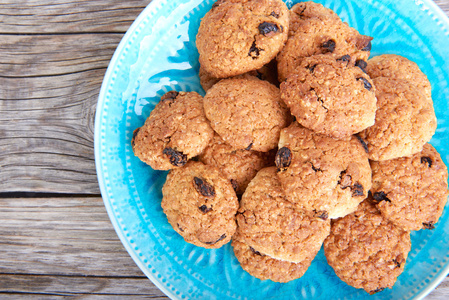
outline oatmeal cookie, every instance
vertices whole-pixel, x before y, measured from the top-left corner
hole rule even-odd
[[[274,155],[270,155],[270,153],[265,153],[256,151],[240,149],[236,150],[222,140],[218,134],[216,134],[209,145],[199,157],[200,161],[207,165],[212,165],[221,170],[222,174],[231,181],[237,194],[243,194],[248,184],[256,175],[259,170],[263,168],[274,164]]]
[[[200,162],[190,161],[184,167],[170,170],[162,190],[163,197],[161,204],[162,208],[174,230],[178,232],[187,242],[205,248],[218,248],[229,242],[236,229],[235,215],[239,206],[237,198],[231,183],[225,178],[221,174],[220,170],[212,166],[207,166]]]
[[[311,131],[301,126],[295,122],[287,128],[282,130],[279,143],[279,148],[275,160],[278,171],[277,175],[285,192],[287,199],[306,210],[314,211],[316,215],[322,215],[331,218],[339,218],[354,211],[359,203],[366,198],[371,187],[371,170],[366,152],[363,143],[357,137],[353,137],[349,140],[337,140]]]
[[[332,222],[331,232],[324,242],[324,250],[327,261],[341,280],[356,288],[363,288],[366,292],[373,294],[393,286],[398,276],[403,272],[406,260],[411,247],[410,233],[396,226],[381,216],[377,209],[366,199],[359,206],[355,212]]]
[[[283,283],[302,277],[310,265],[313,260],[309,258],[299,263],[293,263],[272,258],[257,251],[245,243],[235,239],[233,239],[232,244],[236,258],[237,258],[242,268],[251,275],[262,280],[266,280],[269,279],[275,282],[279,282]]]
[[[288,125],[290,118],[290,114],[284,103],[281,99],[279,89],[270,83],[255,78],[251,79],[236,78],[234,79],[223,79],[209,90],[204,98],[204,108],[206,116],[210,121],[212,127],[221,137],[226,142],[236,149],[242,149],[266,152],[276,147],[279,137],[280,130]]]
[[[205,116],[203,105],[203,99],[197,92],[179,92],[171,91],[162,96],[160,101],[153,110],[143,126],[134,131],[131,143],[134,154],[140,159],[151,166],[154,170],[167,170],[183,166],[190,159],[198,155],[206,148],[213,136],[214,132]]]
[[[259,69],[272,60],[283,47],[287,38],[289,22],[289,10],[282,0],[218,0],[204,17],[201,22],[196,39],[200,63],[208,73],[217,78],[225,78],[245,73],[249,71]]]
[[[310,212],[295,208],[293,204],[287,201],[283,190],[276,176],[277,167],[268,167],[259,171],[256,176],[250,183],[242,197],[236,218],[238,226],[236,233],[236,237],[257,251],[276,259],[297,263],[304,261],[311,261],[320,249],[325,238],[329,235],[330,225],[330,220],[326,218],[321,218]]]
[[[301,2],[294,5],[290,10],[290,19],[289,36],[293,36],[296,32],[301,27],[304,22],[312,18],[316,18],[324,22],[331,21],[341,21],[340,17],[332,10],[323,6],[322,4],[316,3],[312,1],[308,1],[306,2]]]
[[[422,151],[411,156],[405,157],[379,162],[372,161],[371,164],[373,175],[373,183],[371,191],[375,202],[382,215],[396,225],[401,227],[406,230],[433,229],[434,225],[438,220],[442,213],[448,197],[448,173],[447,168],[435,148],[429,144],[425,144]]]
[[[358,67],[350,65],[347,61],[338,60],[331,56],[323,55],[317,55],[304,58],[293,74],[280,85],[281,97],[290,109],[292,114],[300,124],[316,132],[338,139],[344,139],[373,125],[375,120],[376,106],[375,87],[369,77]]]
[[[377,106],[375,124],[360,133],[360,137],[367,143],[369,151],[369,159],[379,161],[393,159],[399,157],[408,156],[421,151],[424,144],[430,140],[435,132],[437,124],[434,110],[433,103],[428,100],[413,83],[403,80],[385,77],[378,77],[372,80],[376,86]]]

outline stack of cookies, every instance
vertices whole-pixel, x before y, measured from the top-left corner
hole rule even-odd
[[[442,213],[447,200],[447,169],[436,150],[428,143],[436,129],[430,83],[415,63],[396,55],[383,55],[369,59],[372,38],[362,35],[342,21],[333,11],[313,2],[298,3],[289,10],[282,0],[218,0],[202,20],[196,40],[199,53],[201,83],[207,94],[203,97],[194,92],[167,92],[161,99],[143,126],[134,131],[132,145],[135,155],[156,170],[170,170],[163,188],[162,207],[171,225],[188,243],[207,248],[218,248],[232,240],[234,252],[243,269],[257,278],[283,282],[301,278],[322,246],[328,262],[343,281],[372,294],[391,287],[403,270],[411,245],[410,230],[432,229]]]

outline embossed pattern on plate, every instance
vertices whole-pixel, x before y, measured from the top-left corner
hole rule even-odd
[[[305,299],[315,298],[334,299],[400,299],[421,298],[430,292],[449,272],[449,212],[447,208],[433,231],[423,230],[412,233],[412,248],[404,272],[394,287],[369,297],[364,291],[349,287],[337,277],[327,262],[321,250],[304,276],[297,280],[284,284],[262,281],[251,276],[242,269],[234,255],[230,244],[215,250],[207,250],[186,243],[170,226],[160,206],[162,186],[167,172],[154,171],[134,156],[130,144],[133,130],[143,124],[162,94],[169,90],[205,92],[200,87],[198,75],[199,66],[195,38],[201,17],[210,9],[214,0],[153,0],[133,24],[119,45],[106,73],[98,101],[95,129],[95,156],[99,183],[106,208],[119,237],[132,257],[145,274],[163,291],[172,298],[181,299]],[[334,10],[344,20],[364,34],[374,36],[371,56],[387,53],[401,54],[416,62],[427,75],[432,84],[433,99],[438,120],[438,129],[431,142],[440,153],[447,165],[449,160],[449,96],[449,20],[430,0],[398,1],[350,0],[323,0],[318,2]],[[289,7],[299,1],[286,1]]]

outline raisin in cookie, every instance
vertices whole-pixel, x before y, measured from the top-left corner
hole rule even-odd
[[[239,206],[237,198],[231,183],[221,175],[219,170],[212,166],[206,166],[200,162],[190,161],[184,167],[170,170],[162,190],[163,197],[161,204],[162,208],[174,230],[178,232],[184,238],[186,242],[205,248],[218,248],[229,242],[236,229],[235,215]]]
[[[236,150],[225,142],[216,133],[210,144],[199,157],[200,161],[207,165],[212,165],[220,169],[223,175],[230,180],[237,194],[243,194],[248,184],[256,175],[259,170],[263,168],[274,164],[274,155],[267,153],[244,149]]]
[[[271,61],[283,47],[287,38],[289,22],[289,10],[282,0],[218,0],[204,17],[201,22],[196,39],[200,63],[208,73],[217,78],[225,78],[245,73],[249,71],[258,69]]]
[[[279,282],[283,283],[302,277],[312,262],[311,258],[305,260],[299,263],[293,263],[272,258],[271,257],[257,251],[245,243],[233,238],[232,245],[235,255],[243,269],[253,276],[262,280],[266,280],[269,279],[275,282]]]
[[[280,130],[286,126],[290,119],[290,113],[284,103],[281,99],[279,89],[273,85],[265,81],[260,80],[254,77],[253,79],[245,78],[223,79],[208,90],[204,99],[204,108],[206,116],[210,121],[212,127],[221,137],[226,142],[236,149],[245,149],[266,152],[276,147],[279,137]]]
[[[317,217],[311,212],[296,209],[286,198],[283,190],[276,176],[277,167],[268,167],[259,171],[256,176],[250,183],[242,197],[236,218],[238,226],[236,233],[236,237],[257,251],[276,259],[297,263],[313,259],[319,250],[325,238],[329,235],[330,225],[330,220]]]
[[[366,70],[368,74],[371,78],[384,77],[405,80],[412,83],[432,102],[431,93],[431,85],[427,77],[420,69],[417,64],[402,56],[390,54],[379,55],[368,60]]]
[[[171,91],[162,96],[160,101],[153,110],[143,126],[135,130],[133,136],[131,143],[135,155],[156,170],[167,170],[185,165],[189,159],[198,155],[206,148],[213,136],[214,132],[205,116],[203,106],[203,99],[197,92],[179,92]]]
[[[415,84],[404,80],[385,77],[379,77],[372,79],[376,87],[377,105],[375,124],[360,133],[360,137],[367,143],[369,151],[369,159],[379,161],[393,159],[399,157],[408,156],[421,151],[424,144],[430,140],[435,132],[437,124],[433,104],[422,93]]]
[[[378,162],[373,161],[371,164],[373,175],[373,183],[371,191],[378,208],[384,217],[388,219],[395,224],[407,230],[432,229],[442,213],[448,197],[448,171],[439,154],[430,144],[425,144],[422,151],[411,156],[407,157],[398,158],[386,161]]]
[[[373,125],[375,120],[376,106],[375,88],[370,78],[358,67],[350,65],[347,61],[338,60],[331,56],[323,55],[317,55],[304,58],[293,74],[280,85],[281,97],[290,109],[292,114],[301,125],[319,133],[338,139],[344,139]]]
[[[369,201],[365,199],[354,213],[332,222],[331,232],[324,242],[324,250],[327,261],[341,280],[356,288],[363,288],[366,292],[373,294],[393,286],[398,276],[403,272],[406,259],[411,248],[410,232],[404,230],[385,219]]]
[[[334,139],[311,131],[301,126],[295,122],[287,128],[282,130],[279,143],[279,148],[275,160],[278,170],[277,174],[288,200],[305,209],[314,211],[316,215],[327,216],[331,218],[339,218],[354,211],[359,203],[365,199],[371,186],[371,170],[366,152],[363,145],[359,139],[354,137],[347,141]]]
[[[357,61],[366,61],[370,54],[372,38],[358,33],[355,29],[350,27],[339,19],[331,18],[324,19],[311,17],[295,25],[298,27],[294,29],[294,34],[289,37],[285,46],[277,56],[279,81],[282,82],[294,72],[304,58],[314,55],[321,54],[329,55],[337,58],[347,60],[350,64],[355,65]]]

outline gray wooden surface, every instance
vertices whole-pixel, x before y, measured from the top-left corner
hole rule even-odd
[[[105,299],[140,298],[166,299],[163,293],[148,280],[131,259],[118,239],[105,211],[96,178],[93,146],[94,114],[101,83],[112,54],[131,23],[151,0],[56,0],[52,1],[36,0],[0,0],[0,298],[20,298],[57,299],[70,296]],[[449,280],[445,279],[426,299],[449,299]],[[445,12],[449,14],[449,0],[436,1]]]

